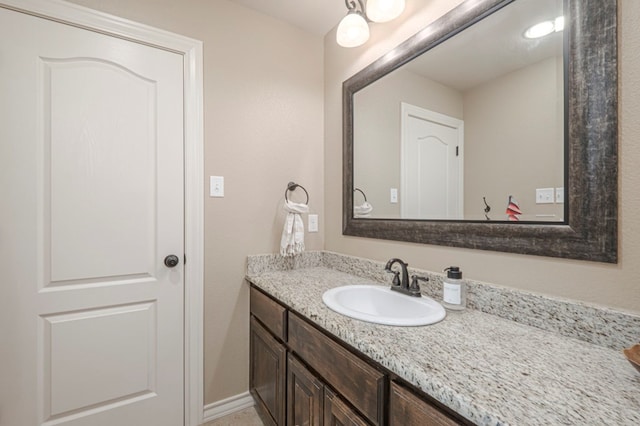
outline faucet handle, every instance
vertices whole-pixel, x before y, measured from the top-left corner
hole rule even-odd
[[[412,295],[419,296],[421,295],[420,290],[420,286],[418,282],[419,281],[428,282],[430,278],[415,275],[411,275],[411,283],[409,289],[409,290]]]
[[[392,280],[392,284],[393,286],[397,286],[399,287],[401,283],[400,280],[399,273],[398,271],[388,270],[385,272],[394,274],[394,276]]]

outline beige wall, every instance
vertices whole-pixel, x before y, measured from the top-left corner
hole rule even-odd
[[[205,198],[205,403],[210,403],[248,391],[248,287],[244,281],[247,254],[277,252],[284,217],[281,207],[287,182],[293,180],[300,183],[310,192],[310,210],[320,214],[320,230],[323,226],[323,43],[321,37],[310,35],[296,28],[224,0],[73,0],[79,4],[204,41],[205,176],[222,174],[225,178],[225,198]],[[306,235],[307,249],[323,249],[323,233]]]
[[[489,215],[493,220],[506,220],[505,212],[510,195],[514,196],[522,211],[521,220],[541,221],[539,220],[562,221],[564,204],[536,204],[536,188],[564,187],[563,144],[564,135],[563,116],[563,98],[562,57],[552,57],[506,74],[465,92],[464,98],[465,146],[465,219],[484,220],[483,195],[493,208]],[[535,215],[554,215],[554,217],[539,217]]]
[[[372,38],[365,46],[349,50],[336,46],[333,32],[325,36],[325,173],[326,249],[338,252],[386,261],[389,257],[400,257],[415,267],[438,271],[451,264],[460,265],[467,277],[512,287],[620,308],[640,313],[640,239],[640,167],[640,150],[637,142],[640,138],[640,68],[640,2],[633,0],[619,1],[620,36],[620,99],[619,224],[619,263],[614,265],[485,251],[415,244],[342,236],[341,201],[341,82],[349,77],[441,15],[458,3],[447,0],[416,0],[408,3],[408,9],[399,20],[371,27]]]

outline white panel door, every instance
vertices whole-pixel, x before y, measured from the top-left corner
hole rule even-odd
[[[401,216],[406,219],[462,219],[463,205],[463,164],[462,160],[463,144],[463,121],[408,104],[402,103],[401,192]]]
[[[0,265],[0,318],[2,334],[0,356],[0,426],[59,425],[69,426],[180,425],[184,420],[183,257],[184,234],[183,115],[183,62],[179,54],[9,10],[0,8]],[[164,265],[165,256],[173,254],[181,261],[172,269]]]

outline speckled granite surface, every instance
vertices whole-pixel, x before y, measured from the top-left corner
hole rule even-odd
[[[248,260],[247,279],[291,308],[475,423],[481,425],[640,425],[640,375],[628,363],[620,351],[608,348],[610,342],[595,344],[565,336],[572,316],[577,316],[585,336],[600,335],[587,329],[595,321],[579,317],[587,307],[609,320],[608,313],[592,307],[549,299],[549,305],[560,304],[553,315],[540,308],[540,296],[524,294],[534,299],[523,304],[522,311],[526,311],[530,303],[534,303],[537,311],[543,311],[533,322],[543,322],[546,316],[559,317],[551,328],[561,328],[563,332],[545,330],[473,309],[458,313],[449,313],[443,322],[425,327],[389,327],[358,321],[333,312],[322,303],[322,295],[327,289],[343,285],[389,280],[379,263],[333,253],[319,252],[300,257],[295,265],[279,265],[267,256],[251,256]],[[479,282],[475,290],[492,295],[487,301],[501,306],[492,308],[506,310],[518,295]],[[612,312],[613,317],[621,316],[634,326],[636,317]],[[477,306],[485,300],[483,295],[472,302]],[[625,324],[611,325],[612,333]],[[438,291],[427,285],[426,293]],[[435,279],[440,275],[414,271],[431,275]],[[616,336],[615,341],[625,340]]]
[[[468,307],[514,321],[617,350],[632,346],[640,341],[640,315],[636,315],[574,301],[566,300],[498,286],[465,278],[468,288]],[[331,252],[306,252],[293,258],[284,258],[278,255],[257,255],[248,257],[247,274],[253,276],[263,272],[323,266],[382,283],[390,282],[389,275],[383,271],[385,263]],[[422,293],[437,300],[442,300],[442,281],[444,274],[410,268],[409,273],[429,277],[430,281],[427,285],[422,285]]]

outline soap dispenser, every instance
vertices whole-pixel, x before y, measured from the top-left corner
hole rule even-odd
[[[450,266],[444,270],[447,274],[443,281],[443,306],[447,309],[457,311],[464,310],[466,306],[466,285],[462,279],[462,272],[458,266]]]

